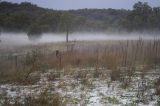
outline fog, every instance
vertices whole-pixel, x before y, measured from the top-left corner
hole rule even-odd
[[[33,40],[32,38],[32,40],[28,37],[26,33],[1,33],[0,38],[0,45],[13,46],[21,46],[28,45],[41,44],[45,43],[60,42],[65,42],[66,38],[65,34],[61,34],[51,33],[42,34],[42,35]],[[150,39],[154,39],[154,36],[157,36],[155,35],[146,34],[132,33],[118,34],[114,33],[115,34],[108,33],[73,33],[69,34],[69,41],[93,41],[116,40],[134,40],[139,39],[140,36],[143,39],[149,40]]]

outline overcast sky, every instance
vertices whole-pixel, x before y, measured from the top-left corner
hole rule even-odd
[[[160,6],[160,0],[2,0],[4,1],[8,1],[18,3],[23,2],[25,1],[30,2],[34,4],[36,4],[41,7],[56,9],[61,10],[75,9],[90,8],[107,8],[122,9],[122,8],[125,9],[132,9],[133,4],[139,1],[146,2],[148,2],[149,5],[153,7],[153,6],[155,7],[156,6]]]

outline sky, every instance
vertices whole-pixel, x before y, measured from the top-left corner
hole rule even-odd
[[[139,1],[144,2],[148,2],[149,5],[153,7],[155,7],[160,6],[160,0],[4,0],[2,1],[7,1],[17,3],[26,2],[24,1],[30,2],[34,4],[36,4],[41,7],[52,9],[61,10],[80,9],[85,8],[96,8],[101,9],[105,8],[108,9],[106,8],[121,9],[132,9],[133,5],[137,2]]]

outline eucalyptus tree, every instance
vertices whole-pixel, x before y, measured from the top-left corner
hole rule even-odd
[[[67,12],[63,13],[62,12],[60,23],[60,29],[66,32],[66,41],[68,44],[69,40],[69,33],[71,32],[73,23],[72,18],[73,20],[73,15],[72,15]]]

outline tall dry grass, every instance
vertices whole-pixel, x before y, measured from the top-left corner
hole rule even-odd
[[[0,62],[1,78],[2,80],[5,76],[6,72],[11,74],[7,74],[9,76],[14,73],[20,74],[20,72],[25,73],[24,78],[29,79],[30,74],[38,71],[45,70],[53,68],[53,69],[62,70],[69,70],[72,68],[83,68],[90,67],[94,68],[96,73],[98,73],[100,67],[101,68],[105,68],[111,70],[111,71],[110,75],[112,80],[119,80],[123,82],[126,81],[125,83],[129,84],[130,82],[131,77],[134,75],[135,71],[145,72],[151,69],[155,69],[155,71],[160,64],[160,40],[156,39],[156,38],[152,40],[144,40],[141,38],[137,39],[139,40],[116,41],[112,42],[111,41],[107,41],[101,44],[86,44],[88,43],[81,45],[75,42],[73,43],[75,44],[67,44],[67,49],[62,51],[63,50],[51,51],[52,52],[45,50],[37,50],[36,52],[32,52],[27,55],[21,57],[19,56],[16,57],[12,56],[8,56],[6,60],[1,58]]]

